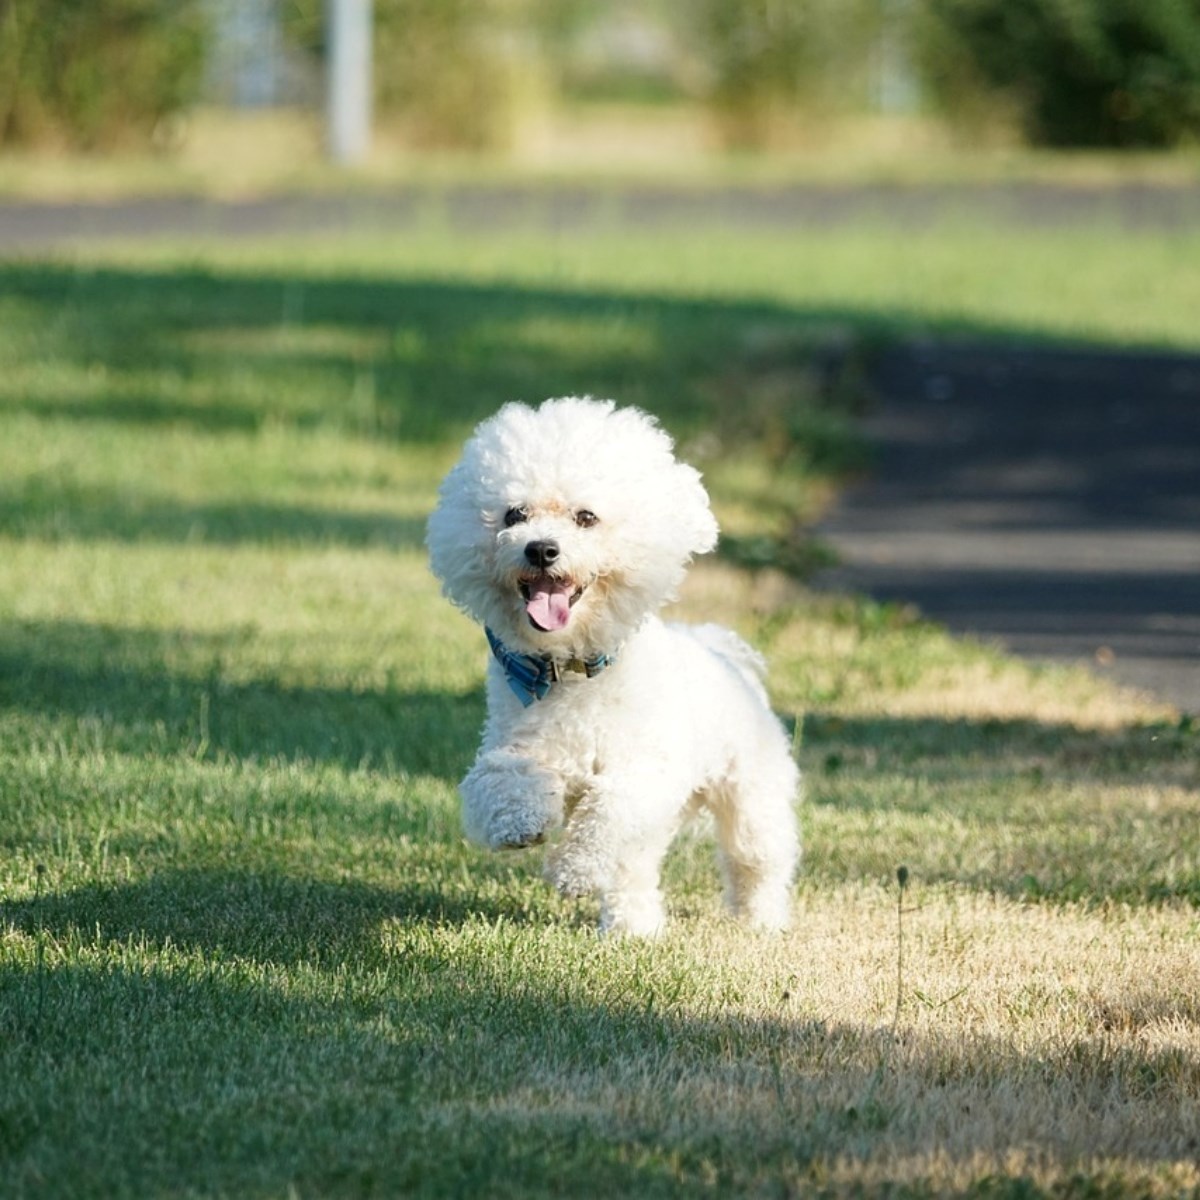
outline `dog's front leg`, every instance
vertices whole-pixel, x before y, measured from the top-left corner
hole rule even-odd
[[[660,932],[667,920],[659,886],[660,865],[677,826],[676,805],[661,802],[672,791],[668,781],[653,773],[642,776],[600,780],[579,800],[568,819],[562,840],[548,854],[547,873],[550,880],[565,896],[597,895],[601,903],[601,930],[650,937]]]
[[[464,831],[470,840],[494,850],[521,848],[543,842],[548,831],[562,822],[563,790],[558,776],[513,749],[483,750],[459,787],[463,802]]]

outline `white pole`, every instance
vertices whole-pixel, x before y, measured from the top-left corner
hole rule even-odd
[[[363,162],[369,149],[371,120],[372,0],[326,0],[328,41],[327,96],[328,143],[330,157],[339,165],[352,165]]]

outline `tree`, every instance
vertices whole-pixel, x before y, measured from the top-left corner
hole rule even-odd
[[[1015,107],[1027,138],[1035,144],[1058,146],[1171,146],[1200,136],[1200,0],[924,0],[918,16],[919,63],[929,87],[945,109],[953,111],[966,91],[978,90],[1005,98]]]

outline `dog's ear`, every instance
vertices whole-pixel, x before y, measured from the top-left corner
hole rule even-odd
[[[690,466],[677,462],[673,468],[674,500],[674,519],[682,537],[686,543],[686,553],[692,555],[707,553],[715,548],[718,538],[718,524],[711,510],[709,498],[698,471]]]

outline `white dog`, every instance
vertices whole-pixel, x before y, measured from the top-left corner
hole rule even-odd
[[[665,919],[658,874],[670,842],[686,818],[704,809],[715,817],[729,907],[758,928],[784,927],[799,844],[794,809],[799,779],[787,736],[767,705],[763,660],[734,634],[719,627],[664,624],[656,612],[674,595],[692,556],[713,549],[719,532],[698,472],[674,459],[671,440],[646,414],[606,401],[563,397],[534,408],[512,403],[478,427],[443,484],[427,530],[432,566],[449,598],[485,627],[492,652],[487,680],[487,719],[478,758],[461,784],[467,837],[493,849],[527,847],[566,827],[548,856],[548,877],[566,895],[598,894],[605,930],[647,935],[660,931]]]

